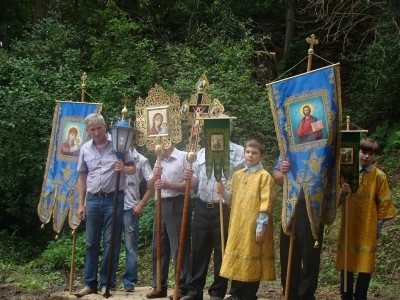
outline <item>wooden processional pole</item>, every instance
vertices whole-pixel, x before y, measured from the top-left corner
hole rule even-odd
[[[290,235],[289,252],[288,257],[287,272],[286,276],[285,293],[285,300],[289,300],[289,291],[290,283],[291,271],[293,252],[294,243],[295,235],[296,211],[296,208],[295,206],[294,213],[292,224],[292,229]],[[309,42],[310,46],[310,47],[308,51],[308,57],[307,72],[310,72],[312,68],[312,60],[314,52],[313,47],[315,45],[319,43],[320,42],[316,39],[314,34],[313,34],[308,38],[306,40],[308,44]],[[318,242],[316,242],[316,246],[318,247]]]
[[[181,226],[178,250],[177,262],[176,263],[175,278],[174,291],[173,300],[178,300],[179,288],[180,279],[184,246],[186,231],[187,221],[187,217],[190,203],[191,181],[190,179],[186,180],[185,193],[183,211]],[[192,171],[192,166],[196,158],[196,153],[191,151],[187,153],[187,160],[189,164],[188,168]]]
[[[73,239],[72,246],[71,261],[70,274],[69,293],[70,294],[72,294],[74,277],[74,264],[75,258],[76,238],[76,232],[75,228],[72,232]],[[82,82],[81,87],[81,102],[85,102],[86,84],[87,75],[86,72],[84,72],[81,78]]]
[[[156,199],[157,197],[156,206],[156,237],[157,249],[156,247],[157,262],[156,267],[157,265],[157,275],[156,290],[160,293],[162,288],[161,285],[161,248],[162,250],[161,232],[161,189],[157,189],[156,192]],[[163,152],[163,148],[162,147],[160,139],[155,147],[155,153],[157,157],[156,165],[161,167],[161,156]],[[162,176],[158,176],[157,175],[156,180],[160,180]]]
[[[344,245],[344,292],[345,294],[347,291],[347,262],[348,254],[347,256],[348,236],[348,195],[346,195],[345,206],[344,210],[345,216],[345,235],[344,240],[345,238]],[[349,131],[350,129],[350,116],[347,116],[346,121],[346,130]]]

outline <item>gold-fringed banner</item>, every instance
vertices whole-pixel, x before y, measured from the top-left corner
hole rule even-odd
[[[305,73],[276,82],[267,85],[279,146],[282,158],[290,162],[290,170],[285,177],[283,187],[282,226],[285,233],[289,233],[294,216],[295,208],[299,200],[304,197],[313,235],[317,241],[321,222],[329,226],[334,222],[337,212],[337,197],[339,190],[339,159],[341,112],[340,70],[338,64]]]
[[[89,138],[85,128],[84,118],[91,113],[100,113],[102,105],[97,103],[75,102],[71,102],[57,101],[53,118],[52,130],[43,184],[37,211],[39,218],[43,225],[48,223],[53,215],[53,229],[59,234],[70,210],[75,210],[75,219],[78,205],[78,193],[76,188],[78,175],[77,168],[78,159],[80,148]],[[78,220],[73,220],[74,225],[73,229],[79,225]]]
[[[229,136],[230,134],[230,118],[212,118],[208,119],[204,119],[205,145],[206,165],[206,174],[209,179],[213,173],[217,182],[220,182],[222,177],[222,171],[224,174],[225,178],[229,178],[230,160]]]

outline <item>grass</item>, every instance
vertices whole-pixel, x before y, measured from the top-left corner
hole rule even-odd
[[[49,290],[55,286],[69,287],[69,257],[70,251],[66,251],[64,257],[60,254],[60,250],[70,249],[70,236],[64,235],[56,242],[50,242],[47,251],[37,258],[27,263],[19,263],[18,245],[14,245],[11,253],[1,248],[5,245],[10,246],[11,238],[7,243],[3,232],[0,252],[9,254],[6,260],[3,255],[0,259],[0,284],[8,284],[25,291]],[[400,215],[385,224],[380,238],[378,242],[377,261],[376,271],[373,275],[369,292],[374,298],[393,299],[399,295],[398,282],[400,282]],[[339,277],[339,272],[335,269],[336,247],[340,223],[340,214],[334,224],[328,227],[325,233],[321,257],[321,262],[319,280],[319,291],[338,291]],[[150,286],[152,279],[152,252],[151,243],[142,244],[139,251],[139,286]],[[280,289],[279,258],[279,241],[281,200],[278,200],[274,209],[276,265],[276,271],[277,280],[262,284],[262,286]],[[392,192],[397,212],[400,212],[400,187],[393,187]],[[123,249],[121,256],[117,277],[120,281],[124,271],[125,254]],[[83,268],[76,268],[75,277],[75,283],[83,283]],[[212,271],[213,267],[211,261],[206,284],[206,288],[212,283],[213,279]],[[169,284],[172,288],[174,284],[174,275],[171,263],[169,275]],[[78,241],[79,247],[83,247],[82,240],[84,236],[79,236]],[[82,257],[77,257],[78,265],[82,266]],[[79,256],[83,255],[82,249],[78,249]],[[26,248],[20,251],[27,252]]]

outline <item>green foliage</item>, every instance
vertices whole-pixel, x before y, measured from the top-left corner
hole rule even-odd
[[[18,265],[27,263],[31,259],[33,255],[37,254],[38,251],[34,252],[33,253],[34,249],[32,249],[29,240],[18,235],[15,230],[11,235],[5,230],[0,230],[0,240],[2,241],[0,244],[0,262],[4,263],[8,263]]]
[[[141,217],[140,215],[139,228],[139,247],[143,248],[144,247],[145,247],[151,243],[153,234],[153,223],[155,216],[155,203],[154,198],[150,198],[143,210]]]
[[[46,269],[53,270],[68,269],[71,264],[72,244],[73,240],[71,235],[63,234],[59,239],[55,241],[53,240],[48,243],[47,247],[41,255],[40,259],[38,259],[37,263],[46,267]],[[85,233],[81,233],[76,235],[75,256],[75,268],[80,269],[84,267],[85,247]]]
[[[400,113],[398,102],[400,73],[397,70],[400,63],[400,42],[398,38],[395,34],[398,30],[394,23],[384,18],[392,18],[389,16],[382,16],[382,21],[375,27],[374,40],[362,51],[351,56],[351,62],[354,67],[354,71],[350,79],[350,83],[346,89],[344,95],[348,94],[348,100],[344,103],[347,110],[351,112],[352,120],[364,129],[374,131],[376,127],[386,120],[395,120]]]
[[[0,229],[7,228],[0,231],[1,282],[11,282],[28,288],[39,289],[64,280],[61,270],[69,269],[72,237],[63,235],[58,241],[50,241],[40,257],[27,265],[15,266],[16,263],[24,264],[46,245],[51,233],[51,225],[41,232],[35,211],[41,190],[53,115],[55,100],[80,101],[79,83],[83,71],[88,73],[87,86],[90,100],[103,103],[103,112],[107,120],[120,117],[121,99],[125,93],[130,99],[145,98],[149,89],[158,83],[170,94],[177,93],[182,101],[188,99],[195,91],[194,85],[201,74],[206,74],[210,82],[209,94],[223,103],[227,114],[237,117],[231,140],[242,145],[250,138],[258,137],[264,140],[268,150],[264,165],[270,170],[276,160],[277,141],[265,84],[276,78],[277,70],[282,74],[307,56],[308,45],[304,41],[315,29],[314,17],[310,13],[309,2],[300,1],[297,6],[304,13],[298,18],[297,33],[292,45],[292,55],[285,61],[279,60],[284,46],[285,8],[282,0],[256,1],[185,0],[181,1],[144,0],[134,1],[50,1],[47,17],[36,24],[31,23],[33,16],[32,1],[3,0],[0,15],[0,38],[4,43],[4,49],[0,49],[0,169]],[[334,62],[342,60],[342,94],[344,115],[350,115],[356,124],[369,131],[383,148],[378,163],[390,177],[392,187],[398,183],[399,147],[398,102],[400,74],[398,70],[400,55],[398,29],[389,14],[385,13],[377,22],[367,25],[374,35],[366,37],[358,50],[348,54],[341,49],[342,41],[327,46],[319,44],[317,53]],[[140,219],[140,276],[147,285],[151,277],[151,244],[155,202],[150,199]],[[332,286],[337,284],[337,272],[334,268],[336,233],[336,223],[325,238],[321,268],[320,284]],[[398,260],[390,260],[390,264],[381,264],[378,268],[374,289],[381,289],[382,285],[398,280]],[[390,222],[383,233],[381,252],[399,258],[395,236],[400,236]],[[78,232],[76,252],[76,267],[82,269],[84,256],[84,236]],[[275,244],[278,245],[281,201],[275,205]],[[346,36],[347,50],[359,47],[359,33]],[[306,70],[305,60],[284,76],[295,75]],[[326,65],[325,61],[314,59],[313,69]],[[277,53],[275,61],[265,54],[267,49]],[[187,129],[178,147],[183,148],[188,136]],[[398,210],[399,192],[397,187],[393,192]],[[119,273],[123,270],[124,254],[122,250]],[[131,103],[129,117],[136,118]],[[318,38],[328,33],[320,31]]]

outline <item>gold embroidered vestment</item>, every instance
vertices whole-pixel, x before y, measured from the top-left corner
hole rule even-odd
[[[273,216],[272,211],[274,203],[276,199],[275,185],[271,175],[265,170],[261,168],[256,173],[251,173],[240,170],[234,173],[230,186],[231,196],[231,208],[228,239],[220,273],[221,276],[235,280],[246,282],[253,282],[261,280],[275,280],[275,274],[273,228]],[[267,212],[269,219],[264,235],[264,239],[262,243],[256,243],[256,221],[259,216],[259,212]]]
[[[356,193],[351,193],[348,197],[348,224],[347,228],[348,232],[347,243],[347,271],[352,272],[372,273],[375,269],[375,255],[377,244],[377,224],[379,219],[389,219],[395,217],[394,207],[386,176],[381,170],[374,166],[369,172],[364,174],[360,173],[360,184]],[[337,253],[336,268],[340,270],[344,270],[344,257],[345,215],[344,204],[342,206],[342,219]]]

